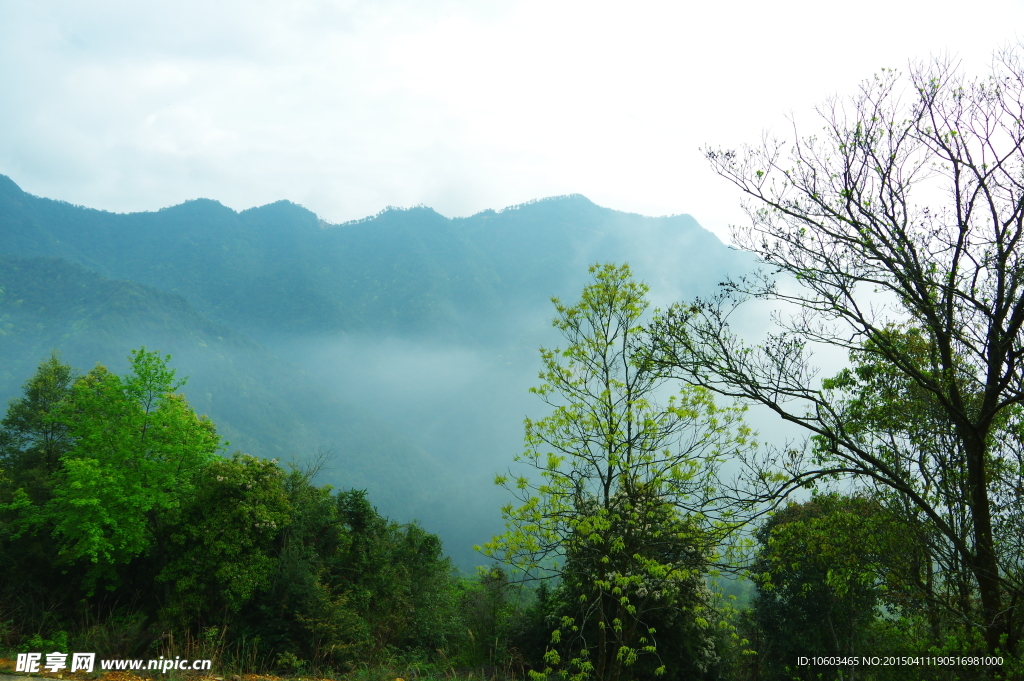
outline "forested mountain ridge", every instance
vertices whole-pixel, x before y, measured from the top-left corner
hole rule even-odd
[[[185,296],[200,313],[214,321],[259,336],[361,332],[399,334],[423,334],[498,342],[509,314],[544,301],[554,293],[571,293],[583,283],[586,265],[597,258],[650,259],[644,247],[656,243],[678,252],[717,251],[716,258],[734,260],[717,239],[687,215],[651,219],[601,208],[580,195],[559,197],[464,218],[447,219],[429,208],[387,209],[368,219],[332,226],[300,206],[282,201],[236,213],[213,200],[200,199],[150,213],[114,214],[24,194],[9,178],[0,176],[0,226],[5,234],[0,251],[4,255],[61,257],[110,278],[131,280]],[[676,274],[685,283],[697,283],[692,262]]]
[[[118,372],[126,369],[128,350],[142,346],[173,355],[172,366],[190,379],[183,391],[198,412],[208,414],[235,449],[269,458],[303,461],[322,449],[334,455],[320,482],[365,489],[384,513],[404,521],[416,518],[441,535],[461,567],[470,568],[481,559],[470,548],[500,528],[499,493],[489,482],[522,445],[522,416],[535,406],[527,390],[536,377],[538,345],[550,342],[551,296],[574,297],[587,279],[587,266],[597,260],[629,261],[666,301],[711,290],[726,272],[749,268],[750,258],[728,249],[688,216],[649,218],[605,209],[576,194],[461,218],[447,218],[428,208],[388,209],[363,220],[332,226],[300,206],[284,201],[238,212],[206,198],[147,213],[116,214],[29,195],[0,175],[0,353],[0,400],[9,400],[53,348],[83,372],[99,362]]]

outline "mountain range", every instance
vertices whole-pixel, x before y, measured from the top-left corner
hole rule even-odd
[[[551,198],[462,218],[447,218],[428,208],[388,209],[362,220],[331,225],[299,205],[283,201],[239,212],[204,198],[152,212],[117,214],[30,195],[0,174],[0,400],[10,400],[53,348],[82,371],[98,362],[123,372],[130,349],[143,346],[173,355],[172,366],[190,379],[182,390],[198,412],[208,414],[234,449],[302,464],[328,454],[318,480],[335,486],[365,488],[381,511],[403,522],[415,518],[442,537],[458,565],[468,568],[483,559],[470,549],[500,529],[501,492],[489,482],[521,448],[522,416],[541,407],[527,392],[539,368],[538,345],[559,342],[550,327],[552,296],[574,301],[588,280],[587,265],[601,261],[630,262],[637,277],[648,282],[659,305],[709,292],[725,275],[751,269],[751,257],[730,249],[688,215],[653,218],[605,209],[578,195]]]

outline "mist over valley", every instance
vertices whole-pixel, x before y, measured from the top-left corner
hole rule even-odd
[[[10,400],[53,348],[81,372],[99,363],[123,372],[129,351],[142,346],[174,356],[170,365],[189,380],[182,390],[197,412],[208,414],[233,450],[307,466],[327,452],[317,483],[365,490],[380,512],[403,523],[415,519],[444,539],[446,550],[465,571],[486,560],[471,548],[503,529],[499,510],[507,495],[491,481],[522,448],[522,418],[543,416],[545,406],[527,390],[537,383],[538,347],[558,345],[550,297],[574,302],[588,279],[587,265],[597,262],[629,262],[638,279],[648,282],[656,307],[711,292],[727,274],[740,274],[755,265],[751,256],[726,247],[688,215],[653,218],[603,208],[578,195],[556,197],[461,218],[447,218],[426,207],[388,209],[362,220],[333,226],[299,205],[283,201],[239,212],[204,198],[153,212],[116,214],[29,195],[0,175],[0,375],[0,399]]]

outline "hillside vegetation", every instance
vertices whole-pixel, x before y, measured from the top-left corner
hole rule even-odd
[[[367,490],[384,514],[405,520],[418,519],[442,535],[461,568],[471,570],[481,559],[471,548],[500,528],[500,498],[489,481],[520,446],[522,417],[531,406],[527,390],[535,373],[536,347],[549,336],[549,297],[574,294],[585,282],[586,266],[595,259],[631,260],[660,288],[665,299],[708,290],[728,271],[749,267],[749,260],[728,249],[689,217],[647,218],[600,208],[581,196],[562,197],[452,220],[426,208],[391,209],[357,222],[330,226],[300,206],[283,201],[239,213],[205,198],[151,213],[115,214],[28,195],[0,175],[0,355],[0,400],[10,400],[41,360],[57,349],[70,364],[87,369],[98,362],[123,371],[129,350],[143,346],[172,355],[174,368],[190,379],[185,391],[196,411],[210,416],[235,449],[260,457],[301,462],[330,451],[319,481]]]

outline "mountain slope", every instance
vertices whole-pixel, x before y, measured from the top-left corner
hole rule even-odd
[[[174,355],[173,367],[191,378],[184,391],[199,413],[208,413],[235,447],[263,456],[303,460],[324,448],[335,455],[318,480],[340,487],[366,488],[383,513],[404,521],[416,518],[441,535],[460,566],[470,569],[479,559],[470,548],[501,529],[499,507],[507,500],[490,482],[522,448],[522,417],[545,415],[527,388],[536,382],[537,346],[559,343],[550,326],[552,296],[574,301],[588,280],[587,265],[597,261],[630,261],[637,277],[649,282],[658,305],[708,292],[727,274],[749,270],[752,260],[727,248],[689,216],[651,218],[600,208],[582,196],[559,197],[451,220],[428,208],[389,209],[361,221],[329,226],[301,206],[282,201],[239,213],[206,198],[148,213],[115,214],[28,195],[9,179],[0,175],[0,396],[10,399],[52,348],[82,370],[99,361],[123,372],[128,351],[141,345]]]
[[[641,277],[654,275],[687,289],[715,281],[741,260],[688,216],[649,218],[600,208],[581,196],[561,197],[451,220],[427,208],[390,209],[364,221],[328,226],[309,211],[284,201],[237,213],[211,200],[197,200],[151,213],[113,214],[31,196],[0,175],[0,220],[5,236],[0,252],[7,255],[61,257],[113,279],[127,279],[184,295],[202,315],[263,340],[278,336],[335,335],[354,332],[500,342],[524,308],[543,306],[552,294],[571,295],[585,283],[588,263],[612,259],[632,261]],[[688,253],[687,267],[666,271],[665,253]]]
[[[334,396],[296,367],[282,361],[246,336],[201,317],[182,296],[132,282],[107,279],[61,259],[0,257],[0,398],[4,402],[19,394],[20,386],[53,348],[61,351],[64,361],[84,371],[99,362],[118,372],[126,370],[129,350],[143,346],[173,355],[172,366],[189,379],[183,390],[197,412],[209,414],[233,449],[286,461],[312,458],[319,448],[332,450],[347,486],[368,488],[389,512],[409,517],[447,491],[427,492],[420,483],[424,478],[443,480],[438,464],[415,445],[369,413]]]

